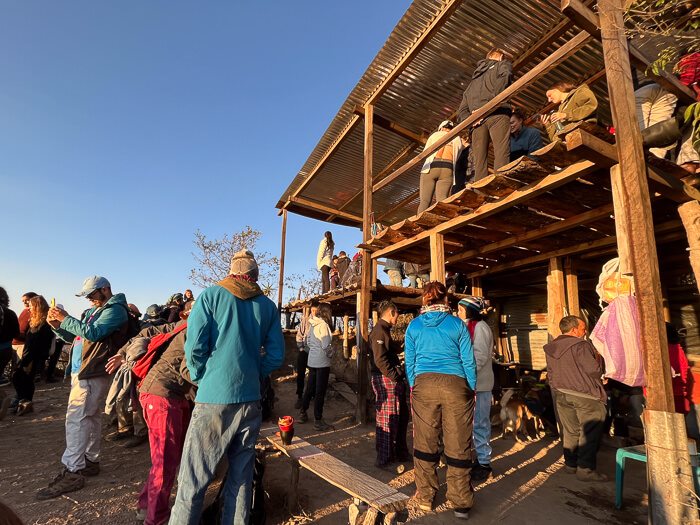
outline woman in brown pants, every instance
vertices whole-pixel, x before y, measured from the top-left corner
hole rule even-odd
[[[414,456],[416,491],[415,500],[422,510],[431,511],[434,498],[439,488],[436,468],[440,459],[439,439],[442,434],[447,468],[447,499],[453,504],[456,518],[467,519],[474,499],[470,478],[474,405],[475,401],[476,365],[471,339],[466,326],[458,317],[452,315],[447,300],[445,284],[435,281],[424,286],[422,313],[409,324],[405,337],[406,376],[412,391],[412,402],[414,433]]]

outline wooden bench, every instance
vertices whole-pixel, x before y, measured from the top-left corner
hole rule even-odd
[[[388,524],[396,522],[396,513],[405,509],[409,500],[409,496],[400,492],[384,483],[356,469],[323,451],[317,447],[300,438],[295,436],[289,446],[285,446],[277,434],[265,436],[267,440],[277,449],[290,458],[292,467],[290,488],[287,500],[288,509],[292,512],[298,507],[298,484],[300,467],[303,467],[355,498],[356,502],[350,509],[351,523],[357,523],[356,518],[359,511],[359,502],[367,503],[368,511],[364,519],[364,523],[375,523],[383,514],[383,523]]]

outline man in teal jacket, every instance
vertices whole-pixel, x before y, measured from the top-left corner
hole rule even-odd
[[[200,522],[207,487],[214,478],[217,465],[226,456],[228,460],[228,472],[223,494],[224,501],[222,523],[248,523],[256,442],[261,424],[260,380],[282,365],[284,358],[284,343],[278,311],[273,302],[265,296],[257,283],[258,267],[251,251],[242,250],[232,257],[229,276],[203,292],[197,299],[189,317],[185,355],[191,378],[198,386],[195,407],[185,441],[178,482],[178,492],[169,523],[173,525],[196,525]]]
[[[51,307],[47,319],[57,336],[66,342],[73,343],[69,365],[70,370],[71,388],[65,421],[66,437],[66,448],[62,458],[63,470],[48,486],[37,493],[37,499],[42,500],[53,498],[83,488],[85,476],[98,475],[102,424],[102,413],[109,385],[111,381],[105,367],[108,361],[128,339],[128,326],[127,303],[123,293],[113,294],[108,279],[98,276],[86,278],[79,296],[87,297],[93,307],[85,311],[80,320],[71,316],[61,308]]]

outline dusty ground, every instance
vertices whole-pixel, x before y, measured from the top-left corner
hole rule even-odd
[[[12,506],[27,524],[77,525],[82,524],[120,524],[135,523],[132,517],[136,497],[150,465],[147,445],[133,450],[109,443],[103,443],[102,473],[97,477],[88,479],[84,489],[55,500],[38,502],[33,495],[58,471],[64,444],[64,414],[68,393],[68,385],[42,385],[37,388],[34,413],[22,417],[8,416],[0,425],[0,499]],[[646,522],[645,470],[641,463],[628,462],[625,491],[625,508],[619,512],[614,509],[614,482],[586,484],[563,472],[559,444],[547,439],[525,445],[517,445],[511,440],[495,439],[493,461],[495,477],[477,487],[477,502],[471,514],[471,523],[517,523],[521,524],[564,523],[568,525],[604,523],[613,525]],[[268,455],[265,484],[268,495],[268,523],[317,523],[331,525],[347,523],[347,505],[352,502],[345,493],[302,469],[300,480],[300,501],[303,511],[293,518],[283,510],[290,473],[287,459],[273,453]],[[336,424],[336,430],[322,434],[314,433],[311,425],[297,425],[298,434],[335,456],[408,494],[413,492],[413,473],[410,463],[402,476],[374,468],[374,427],[352,424],[352,406],[338,395],[327,400],[325,419]],[[456,519],[444,503],[444,490],[435,513],[424,514],[410,508],[410,522],[428,524],[454,523]],[[279,400],[275,409],[276,415],[293,414],[293,383],[284,381],[276,387]],[[614,450],[605,447],[600,454],[601,470],[614,480]],[[3,387],[9,395],[12,387]]]

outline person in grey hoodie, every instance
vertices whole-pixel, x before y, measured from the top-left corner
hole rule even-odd
[[[510,116],[511,110],[508,104],[504,102],[479,122],[477,122],[471,133],[471,143],[475,172],[474,181],[482,179],[488,175],[488,153],[489,139],[493,143],[494,155],[494,171],[509,163],[510,151]],[[459,122],[463,121],[472,113],[489,102],[507,88],[512,83],[512,63],[504,58],[504,52],[499,49],[493,49],[487,54],[485,59],[478,62],[472,76],[472,80],[464,92],[462,102],[458,110]]]
[[[318,431],[323,431],[332,428],[322,420],[325,395],[329,380],[332,352],[332,333],[330,327],[332,323],[332,315],[330,306],[325,303],[321,303],[318,308],[317,315],[309,318],[309,326],[306,338],[306,345],[308,349],[308,378],[302,401],[302,406],[298,420],[300,424],[308,421],[307,411],[313,396],[314,399],[314,416],[315,420],[314,429]]]
[[[606,415],[606,393],[603,386],[602,377],[604,370],[603,360],[591,342],[585,339],[586,325],[582,319],[576,316],[566,316],[558,323],[562,334],[544,346],[547,365],[547,377],[554,396],[557,413],[563,429],[562,440],[566,472],[576,474],[578,479],[584,481],[607,481],[607,476],[596,472],[596,457],[603,432]]]

